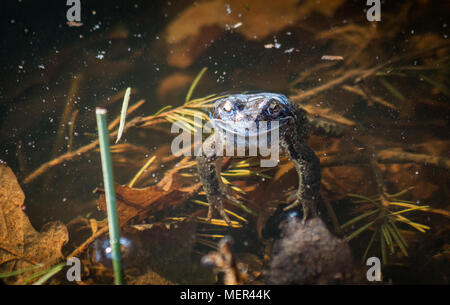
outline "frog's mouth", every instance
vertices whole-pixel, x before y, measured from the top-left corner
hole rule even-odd
[[[262,125],[262,122],[236,122],[231,120],[227,120],[213,119],[211,121],[215,130],[225,134],[232,135],[236,135],[244,137],[252,137],[265,135],[274,131],[278,131],[280,127],[286,125],[291,117],[285,117],[278,120],[265,122],[267,123]]]

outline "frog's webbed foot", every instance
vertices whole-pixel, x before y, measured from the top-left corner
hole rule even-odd
[[[207,196],[209,207],[207,217],[208,222],[210,222],[212,218],[214,210],[218,212],[228,225],[232,227],[232,224],[224,209],[223,205],[226,200],[236,201],[228,192],[227,187],[223,184],[220,173],[220,161],[214,153],[215,152],[211,149],[206,151],[204,155],[197,157],[197,166],[199,171],[199,175],[203,185],[203,188]],[[209,143],[213,139],[213,135],[207,139],[208,146],[213,147],[213,143]]]
[[[211,194],[207,197],[210,205],[208,211],[208,221],[211,221],[212,215],[215,209],[219,214],[226,222],[230,227],[232,224],[228,215],[225,210],[223,206],[225,202],[230,202],[236,205],[244,205],[244,199],[236,195],[231,192],[229,187],[222,183],[219,183],[219,190],[213,194]]]
[[[302,199],[297,196],[297,197],[294,202],[283,209],[285,211],[287,211],[298,207],[301,206],[303,210],[303,220],[305,220],[311,218],[315,216],[315,210],[316,209],[312,208],[312,204],[308,204],[304,203]]]
[[[228,225],[229,226],[231,227],[232,225],[231,221],[226,213],[224,208],[223,205],[223,197],[221,196],[209,196],[208,201],[209,201],[209,205],[207,217],[207,221],[210,223],[213,215],[213,211],[216,210],[219,214],[225,221]]]
[[[283,209],[283,211],[287,211],[297,207],[300,205],[301,205],[300,200],[298,199],[296,199],[293,203],[288,205],[288,206]]]

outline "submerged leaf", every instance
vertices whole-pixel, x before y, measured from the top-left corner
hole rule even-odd
[[[199,189],[200,184],[196,184],[189,187],[182,187],[181,183],[176,178],[169,184],[166,180],[161,180],[166,183],[151,186],[144,188],[134,188],[124,185],[115,184],[116,197],[117,203],[117,213],[121,227],[133,218],[142,213],[153,213],[182,204]],[[106,212],[106,203],[104,194],[101,194],[99,199],[98,206],[99,209]],[[163,188],[164,184],[169,185],[169,188]]]
[[[24,278],[29,277],[34,266],[39,265],[50,265],[63,258],[61,250],[62,246],[68,241],[68,234],[66,226],[60,222],[52,222],[48,223],[42,228],[41,232],[37,232],[33,227],[29,219],[22,209],[25,197],[13,173],[10,168],[4,165],[0,165],[0,273],[10,273],[16,270],[19,271],[31,269],[18,275],[15,279],[8,278],[4,280],[11,283],[18,283]]]

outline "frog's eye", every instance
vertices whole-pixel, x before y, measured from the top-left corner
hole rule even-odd
[[[227,101],[223,104],[222,108],[224,111],[229,112],[232,110],[232,106],[230,102],[228,101]]]
[[[274,115],[278,114],[281,110],[281,108],[279,104],[275,102],[271,102],[271,103],[267,109],[267,110],[270,115]]]

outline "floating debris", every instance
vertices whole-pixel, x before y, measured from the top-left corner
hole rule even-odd
[[[329,55],[324,55],[320,58],[323,60],[327,60],[334,61],[342,60],[345,59],[341,56]]]
[[[242,22],[238,22],[231,27],[234,29],[236,29],[242,26],[244,24]]]
[[[283,52],[287,54],[288,54],[292,53],[295,49],[292,47],[292,48],[287,49]]]
[[[83,23],[79,22],[71,21],[67,21],[67,25],[70,27],[80,27],[84,25]]]
[[[232,252],[233,239],[229,235],[220,240],[218,247],[218,251],[211,252],[207,255],[203,257],[201,261],[204,265],[212,267],[218,273],[223,273],[224,275],[223,281],[225,285],[238,285],[242,283],[242,276],[237,263]]]

